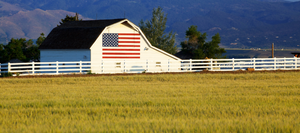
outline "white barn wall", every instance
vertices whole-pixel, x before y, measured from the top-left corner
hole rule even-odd
[[[180,61],[177,60],[169,56],[164,53],[148,46],[146,42],[146,39],[142,37],[141,43],[143,46],[141,48],[141,59],[143,60],[147,60],[156,61],[154,62],[149,62],[149,65],[153,65],[153,68],[155,65],[155,69],[148,71],[159,71],[157,72],[163,71],[167,72],[169,68],[168,67],[168,62],[171,62],[173,67],[174,65],[180,66]],[[175,71],[178,69],[172,68],[171,67],[170,71]],[[149,50],[146,50],[147,49]]]
[[[140,61],[152,60],[156,60],[162,64],[158,65],[155,63],[157,62],[151,62],[153,63],[148,65],[153,65],[157,66],[159,66],[154,69],[150,71],[168,71],[168,60],[169,60],[173,63],[173,67],[175,63],[175,65],[180,65],[180,61],[162,52],[152,48],[150,48],[154,46],[149,46],[145,38],[141,35],[140,46],[140,59],[124,59],[127,61],[137,61],[136,63],[132,62],[132,64],[142,64],[139,66],[133,65],[132,68],[137,68],[145,69],[145,63],[141,63]],[[91,59],[93,66],[91,71],[96,73],[101,71],[101,60],[108,60],[106,59],[102,59],[102,37],[103,33],[139,33],[139,31],[130,26],[128,23],[124,23],[126,24],[122,24],[114,25],[105,29],[92,46],[91,49]],[[114,60],[117,62],[112,62],[108,64],[103,64],[106,65],[116,65],[116,67],[110,69],[115,69],[110,72],[122,72],[123,69],[119,68],[120,67],[115,64],[125,60]],[[170,70],[172,71],[176,71],[179,68],[175,69]],[[176,61],[178,62],[173,62]]]
[[[53,62],[58,61],[62,62],[63,61],[67,62],[72,61],[91,61],[91,54],[89,49],[66,49],[68,50],[62,49],[41,49],[40,52],[40,61],[43,62]]]

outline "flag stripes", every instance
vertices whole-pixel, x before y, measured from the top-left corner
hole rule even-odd
[[[140,59],[140,34],[134,33],[104,33],[102,38],[103,42],[102,47],[102,55],[103,59]]]
[[[103,55],[140,55],[140,53],[103,53]]]

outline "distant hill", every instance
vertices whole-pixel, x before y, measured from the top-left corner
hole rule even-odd
[[[30,11],[20,7],[3,2],[0,2],[0,12],[5,15],[0,18],[0,41],[1,43],[5,43],[9,42],[11,38],[17,38],[38,39],[36,38],[40,36],[40,33],[43,33],[48,34],[52,28],[56,27],[59,23],[61,19],[65,17],[67,14],[70,15],[75,15],[75,13],[67,11],[61,10],[46,10],[46,11],[39,9],[32,10]]]
[[[40,32],[49,33],[67,13],[77,12],[86,17],[94,19],[102,19],[121,18],[125,17],[137,24],[141,19],[145,20],[151,18],[151,13],[152,9],[161,6],[168,15],[168,31],[172,30],[177,32],[177,42],[185,40],[185,32],[190,25],[197,25],[200,32],[207,32],[209,36],[220,33],[222,40],[221,47],[232,48],[269,48],[272,42],[276,43],[276,48],[300,48],[300,2],[286,2],[282,0],[243,0],[239,1],[235,0],[184,0],[153,0],[149,1],[139,0],[95,0],[91,1],[83,0],[49,0],[45,1],[37,0],[0,0],[0,5],[6,4],[14,8],[3,8],[7,6],[2,6],[0,9],[1,18],[0,19],[0,36],[2,39],[12,37],[19,37],[24,36],[30,38],[37,38]],[[8,31],[12,28],[16,26],[18,30]],[[34,26],[28,29],[27,25]],[[6,19],[6,23],[1,21]],[[36,26],[41,28],[33,27]]]

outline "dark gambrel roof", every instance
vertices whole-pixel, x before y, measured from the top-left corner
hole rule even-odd
[[[63,24],[53,29],[44,41],[39,48],[40,49],[90,49],[90,48],[105,28],[105,27],[110,25],[121,21],[125,19],[112,19],[110,20],[100,20],[80,21],[71,21]]]

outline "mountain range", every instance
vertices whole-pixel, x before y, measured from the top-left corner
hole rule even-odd
[[[208,33],[209,38],[218,32],[221,37],[221,47],[228,48],[270,48],[271,44],[275,43],[276,48],[300,48],[300,2],[289,2],[282,0],[190,0],[153,0],[149,1],[135,0],[46,0],[0,0],[0,43],[7,43],[12,37],[17,38],[27,38],[36,39],[42,31],[47,35],[51,30],[59,24],[60,19],[64,18],[67,14],[73,16],[76,11],[82,16],[78,17],[84,19],[102,19],[127,18],[138,25],[141,19],[148,20],[151,18],[153,8],[162,7],[168,18],[167,27],[167,31],[172,31],[176,32],[177,44],[185,40],[185,31],[192,25],[197,25],[199,31]]]

